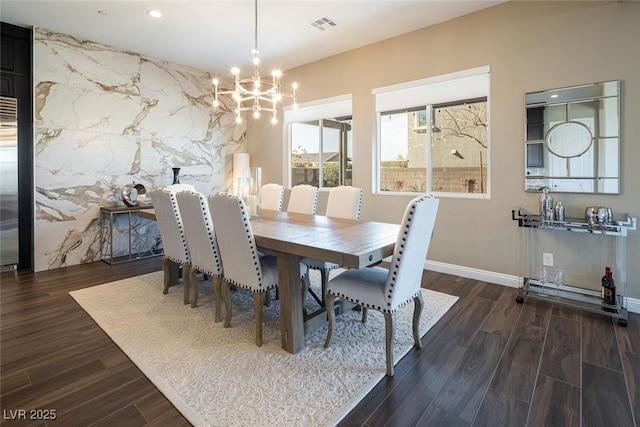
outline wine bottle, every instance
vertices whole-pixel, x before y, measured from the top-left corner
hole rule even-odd
[[[607,303],[608,285],[607,280],[608,282],[608,275],[610,271],[610,267],[607,266],[605,269],[605,273],[602,278],[601,281],[601,298],[603,303]]]
[[[615,282],[612,275],[612,273],[609,269],[607,278],[608,290],[609,290],[608,294],[609,298],[607,303],[611,305],[616,305],[616,291]]]

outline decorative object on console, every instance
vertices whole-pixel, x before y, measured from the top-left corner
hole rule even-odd
[[[597,214],[598,223],[604,225],[608,225],[613,223],[613,213],[611,208],[605,207],[600,206],[598,209]]]
[[[615,286],[615,282],[612,275],[611,267],[607,266],[605,269],[605,274],[602,278],[602,301],[604,305],[604,310],[608,312],[615,312],[614,309],[617,304],[616,291]],[[613,306],[615,307],[608,307]]]
[[[540,213],[540,220],[554,221],[554,214],[553,199],[550,193],[550,189],[546,186],[541,188],[542,194],[539,199]]]
[[[562,201],[558,201],[555,206],[554,209],[555,220],[559,222],[564,222],[565,218],[565,209],[563,203],[562,205]]]
[[[244,201],[250,217],[252,218],[256,218],[260,216],[259,212],[259,208],[261,184],[261,167],[254,167],[250,168],[246,167],[243,170],[242,176],[239,180],[238,185],[238,194]]]
[[[138,184],[132,183],[124,186],[121,191],[122,199],[125,204],[130,207],[137,206],[142,206],[151,205],[150,200],[146,194],[146,189],[143,184]]]
[[[181,168],[177,167],[173,167],[172,169],[173,173],[173,180],[172,184],[179,184],[180,182],[179,174]]]
[[[213,107],[218,108],[220,104],[218,99],[218,95],[231,95],[237,104],[236,111],[236,122],[240,124],[242,120],[240,115],[241,111],[253,111],[254,118],[259,118],[261,111],[272,112],[272,122],[277,124],[277,104],[281,101],[283,97],[289,97],[293,98],[294,109],[296,106],[296,97],[297,83],[293,83],[293,94],[282,93],[281,82],[282,73],[279,69],[272,72],[272,82],[261,78],[259,70],[259,55],[257,39],[257,28],[258,24],[257,9],[257,0],[255,0],[255,16],[254,49],[252,50],[254,71],[252,78],[240,79],[240,69],[234,66],[231,70],[234,81],[234,86],[233,90],[227,90],[219,91],[219,79],[213,78],[214,94]]]
[[[250,157],[249,153],[234,153],[233,158],[232,171],[233,175],[232,177],[231,192],[236,195],[239,195],[239,187],[238,189],[239,180],[242,176],[244,168],[250,168]]]
[[[611,208],[596,205],[596,206],[587,207],[585,210],[585,219],[587,223],[591,226],[602,225],[610,225],[614,223],[613,217],[613,213]]]
[[[585,219],[589,226],[593,226],[597,224],[597,207],[587,207],[585,210]]]

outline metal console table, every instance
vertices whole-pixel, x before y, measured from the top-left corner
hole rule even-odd
[[[162,255],[163,249],[157,224],[153,221],[140,217],[137,212],[145,207],[136,206],[131,207],[123,206],[107,206],[100,208],[101,240],[101,259],[109,264],[113,264]],[[117,244],[121,241],[126,239],[126,243]]]
[[[603,303],[600,292],[574,286],[560,285],[551,282],[543,283],[536,279],[523,277],[523,285],[516,299],[517,303],[523,303],[526,297],[531,297],[617,318],[619,326],[628,326],[628,312],[626,306],[626,268],[625,268],[623,280],[616,297],[618,304],[610,305]],[[543,220],[540,216],[526,213],[523,209],[512,210],[512,219],[518,222],[518,227],[590,234],[597,236],[613,236],[619,239],[625,239],[629,230],[636,230],[637,224],[637,218],[633,218],[628,215],[607,225],[591,225],[582,219],[569,218],[565,221],[551,221]],[[626,256],[625,246],[626,242],[619,240],[619,246]]]

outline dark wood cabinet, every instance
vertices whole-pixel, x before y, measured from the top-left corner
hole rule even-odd
[[[32,54],[32,30],[1,22],[0,27],[0,96],[17,99],[18,137],[17,143],[18,157],[18,243],[19,260],[17,266],[18,270],[31,269],[33,264],[32,254],[33,240],[33,208],[34,204],[33,185],[33,166],[34,162],[33,123]]]
[[[1,23],[0,31],[1,35],[0,42],[1,46],[0,53],[1,58],[0,65],[3,74],[8,73],[25,76],[31,76],[31,29],[20,27],[11,24]]]

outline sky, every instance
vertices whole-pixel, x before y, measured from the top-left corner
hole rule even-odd
[[[406,159],[408,152],[407,146],[408,138],[408,124],[407,126],[408,115],[404,114],[394,114],[396,115],[384,116],[380,119],[386,121],[381,128],[381,138],[385,143],[381,151],[381,160],[396,160],[400,154]],[[318,128],[314,126],[296,123],[293,129],[292,142],[292,147],[295,151],[300,146],[309,153],[316,153],[319,151]],[[330,152],[339,151],[339,143],[338,139],[329,138],[324,140],[324,152]]]

